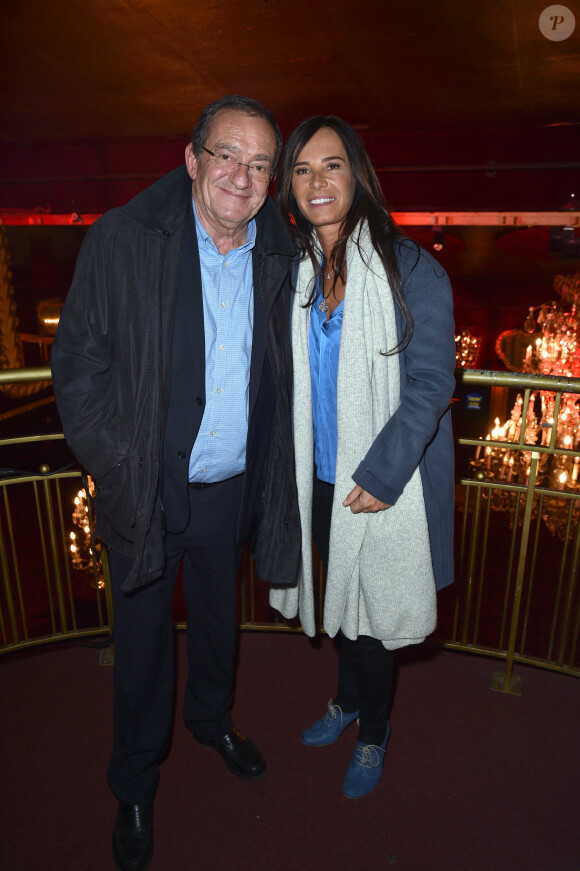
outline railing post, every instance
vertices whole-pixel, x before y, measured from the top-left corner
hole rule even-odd
[[[68,621],[65,600],[63,590],[63,586],[56,531],[50,488],[50,482],[49,478],[45,478],[42,482],[51,551],[55,585],[61,628],[64,635],[68,634]],[[50,470],[48,466],[44,465],[40,467],[41,474],[47,474]]]
[[[462,632],[462,644],[467,646],[468,640],[468,634],[470,618],[474,579],[479,538],[478,537],[481,509],[481,488],[477,487],[476,491],[474,511],[472,526],[472,533],[469,552],[468,569],[468,573],[466,581],[466,591],[463,623]]]
[[[564,612],[564,618],[561,632],[560,643],[557,658],[557,665],[562,666],[564,661],[566,644],[574,602],[574,597],[578,573],[578,567],[580,555],[580,523],[578,523],[576,528],[570,574],[566,596],[566,602]]]
[[[521,678],[513,675],[513,668],[515,649],[517,637],[524,576],[533,506],[534,493],[538,463],[540,455],[538,451],[531,451],[530,475],[527,490],[519,555],[515,586],[505,671],[503,675],[498,671],[492,675],[491,686],[493,690],[520,695],[522,691]]]
[[[12,643],[19,642],[19,636],[14,603],[10,586],[9,568],[2,525],[2,519],[0,516],[0,565],[2,572],[2,576],[4,580],[4,589],[10,629],[12,636]]]

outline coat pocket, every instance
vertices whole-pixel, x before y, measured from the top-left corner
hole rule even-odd
[[[120,536],[128,542],[134,542],[136,537],[136,519],[143,489],[143,459],[139,457],[127,457],[104,476],[96,482],[96,510],[106,517],[108,522]]]

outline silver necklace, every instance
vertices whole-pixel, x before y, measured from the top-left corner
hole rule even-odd
[[[324,294],[324,288],[322,288],[322,296],[318,306],[319,311],[324,313],[328,311],[329,307]],[[336,269],[330,267],[326,275],[326,280],[331,280],[333,273],[336,273]],[[322,266],[322,260],[321,262],[321,268]]]

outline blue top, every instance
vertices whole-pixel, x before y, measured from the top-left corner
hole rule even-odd
[[[340,342],[344,305],[344,300],[339,304],[327,320],[327,313],[319,311],[318,304],[322,298],[319,292],[311,308],[309,344],[314,434],[314,452],[318,479],[331,483],[335,482],[337,443],[337,382]]]
[[[189,459],[189,480],[199,482],[217,482],[244,472],[248,425],[249,385],[254,311],[253,290],[252,249],[255,243],[256,227],[254,219],[248,224],[246,243],[224,255],[219,253],[213,241],[200,222],[193,204],[202,279],[205,344],[205,370],[206,404],[202,421]]]

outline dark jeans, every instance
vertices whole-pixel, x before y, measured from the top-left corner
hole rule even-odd
[[[339,633],[339,646],[338,690],[333,702],[345,712],[359,711],[359,740],[367,744],[380,745],[385,737],[388,721],[393,669],[393,652],[386,649],[379,640],[368,636],[360,636],[354,641]],[[328,566],[330,527],[334,485],[318,480],[315,475],[314,482],[312,533],[325,570]]]
[[[115,683],[114,696],[114,744],[108,772],[109,786],[121,802],[131,804],[152,804],[158,783],[160,763],[169,750],[174,710],[174,639],[172,604],[175,580],[182,557],[184,590],[188,616],[187,641],[189,669],[183,707],[184,720],[188,728],[208,741],[222,736],[232,728],[230,709],[233,699],[236,611],[235,578],[241,550],[235,542],[244,475],[205,488],[189,491],[190,521],[184,532],[178,535],[168,534],[165,542],[166,560],[164,575],[159,581],[128,595],[121,590],[121,585],[131,566],[132,560],[111,551],[110,561],[114,603]]]

